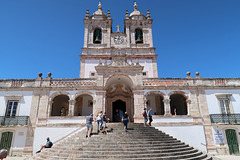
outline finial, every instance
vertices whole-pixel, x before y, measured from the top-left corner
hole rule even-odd
[[[42,77],[42,73],[37,74],[40,76],[38,77]]]
[[[138,10],[136,1],[134,1],[134,11],[137,11]]]
[[[120,32],[119,28],[121,27],[118,25],[115,27],[117,28],[117,32]]]
[[[99,62],[99,66],[102,66],[102,59],[100,58]]]
[[[48,77],[52,77],[50,76],[52,75],[49,71],[48,76]]]
[[[108,9],[107,14],[107,19],[111,19],[110,9],[109,11]]]
[[[129,14],[127,9],[126,11],[126,16],[125,14],[127,20],[128,18],[129,20]]]
[[[136,62],[136,66],[137,66],[141,65],[139,63],[139,59],[137,59]]]
[[[151,11],[147,10],[147,19],[151,19],[150,12]]]
[[[88,10],[87,8],[86,15],[85,19],[89,19],[89,8]]]
[[[102,12],[102,8],[101,1],[99,1],[98,10],[101,10]]]
[[[190,72],[187,72],[187,73],[188,78],[191,74]]]

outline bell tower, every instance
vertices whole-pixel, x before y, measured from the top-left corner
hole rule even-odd
[[[80,78],[97,78],[97,72],[95,67],[102,63],[107,66],[113,63],[113,57],[118,55],[120,56],[124,55],[125,59],[128,64],[138,64],[144,68],[141,72],[143,78],[158,78],[157,64],[156,60],[157,56],[155,53],[155,48],[153,47],[152,28],[152,23],[153,21],[150,16],[150,12],[147,10],[147,17],[138,10],[137,2],[134,2],[134,9],[130,16],[127,10],[124,21],[124,33],[119,30],[120,26],[117,24],[117,31],[112,33],[112,21],[109,9],[107,12],[107,16],[103,11],[101,2],[99,1],[98,10],[93,13],[91,17],[89,14],[89,10],[87,10],[86,15],[84,19],[84,43],[80,57],[81,64],[80,65]]]
[[[128,10],[126,10],[126,17],[124,21],[125,31],[128,36],[129,42],[129,47],[134,48],[149,48],[149,49],[153,47],[152,28],[152,24],[153,20],[151,19],[149,9],[147,12],[147,17],[143,15],[140,11],[138,11],[137,3],[135,1],[134,4],[134,10],[129,17]]]
[[[84,21],[84,44],[83,48],[97,48],[110,47],[110,42],[109,38],[112,30],[112,20],[110,16],[110,12],[108,9],[107,16],[102,10],[102,6],[101,2],[99,2],[98,9],[96,12],[94,12],[92,16],[89,16],[89,10],[87,10],[86,15]]]

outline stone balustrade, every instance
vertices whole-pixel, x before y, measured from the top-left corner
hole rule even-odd
[[[240,78],[199,78],[201,79],[193,78],[145,78],[143,81],[143,85],[146,86],[190,86],[209,87],[219,87],[223,86],[230,87],[240,87]]]
[[[52,79],[51,82],[51,86],[54,87],[67,87],[82,86],[96,86],[96,80],[94,79],[90,79],[90,78],[88,79]]]
[[[64,79],[53,79],[48,77],[44,79],[37,77],[39,78],[33,79],[0,79],[0,88],[22,88],[43,87],[67,87],[86,86],[97,86],[97,80],[93,78],[86,78]],[[143,86],[188,86],[197,87],[195,86],[202,87],[240,87],[240,78],[146,78],[144,79],[143,80]]]
[[[188,86],[188,83],[186,78],[145,78],[143,82],[144,86]]]

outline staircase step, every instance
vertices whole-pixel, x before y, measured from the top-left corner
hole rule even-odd
[[[113,124],[107,124],[108,126],[106,135],[94,133],[90,138],[85,138],[85,130],[75,134],[67,138],[60,143],[55,145],[51,149],[46,149],[42,152],[33,157],[40,160],[44,159],[57,160],[87,160],[106,159],[119,160],[123,159],[140,160],[140,159],[145,160],[155,159],[162,160],[181,159],[188,160],[211,160],[212,158],[198,150],[165,133],[158,130],[153,127],[143,127],[143,124],[135,124],[131,123],[129,124],[127,132],[123,129],[123,123],[115,123]],[[94,130],[96,127],[94,124]]]

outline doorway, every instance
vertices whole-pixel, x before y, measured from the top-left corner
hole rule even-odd
[[[237,154],[239,153],[239,149],[238,142],[236,135],[236,131],[233,129],[229,129],[225,130],[225,131],[227,139],[227,141],[229,149],[230,154]]]
[[[121,100],[118,100],[112,103],[113,110],[112,111],[112,121],[115,122],[120,122],[124,113],[126,112],[126,102],[125,102]]]
[[[8,154],[9,156],[12,141],[13,133],[14,132],[3,132],[1,137],[0,148],[0,149],[4,149],[3,148],[7,150],[8,150]]]

